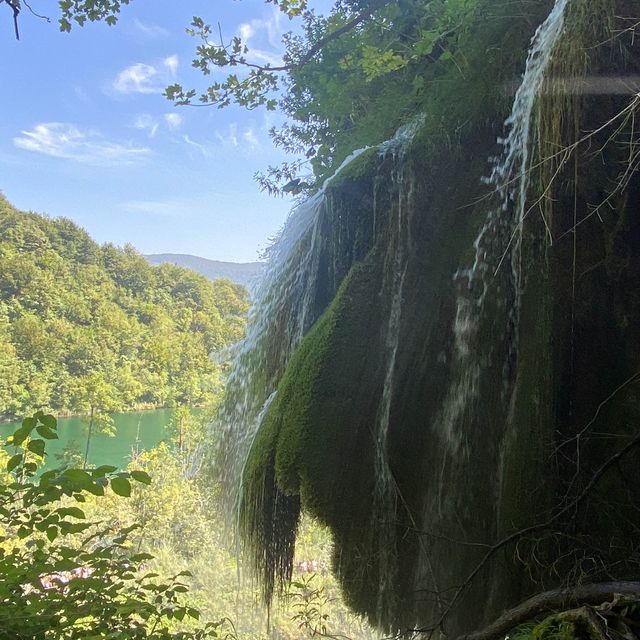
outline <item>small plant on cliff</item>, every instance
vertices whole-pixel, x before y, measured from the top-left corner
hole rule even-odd
[[[117,472],[115,467],[107,466],[85,469],[63,467],[38,474],[38,468],[45,455],[46,441],[58,438],[55,417],[39,412],[29,418],[3,443],[16,451],[11,457],[0,448],[4,469],[0,479],[0,626],[6,638],[53,640],[123,639],[190,640],[235,636],[224,621],[194,627],[186,623],[199,619],[199,611],[185,603],[187,588],[182,582],[183,573],[163,582],[156,581],[156,574],[144,573],[142,568],[153,556],[132,552],[127,537],[136,526],[114,531],[100,523],[88,522],[81,507],[88,494],[102,496],[109,490],[118,496],[127,497],[131,494],[131,480],[148,485],[150,477],[142,471]]]

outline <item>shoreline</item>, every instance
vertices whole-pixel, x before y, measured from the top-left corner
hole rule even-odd
[[[109,416],[134,413],[141,413],[164,410],[175,410],[179,406],[153,405],[142,404],[133,408],[107,412]],[[44,412],[54,416],[57,420],[64,419],[88,417],[90,414],[67,412],[62,412],[46,411]],[[13,418],[13,417],[0,416],[0,425],[19,423],[27,416]],[[189,405],[190,409],[204,410],[209,407],[202,405]],[[187,405],[178,405],[182,407]]]

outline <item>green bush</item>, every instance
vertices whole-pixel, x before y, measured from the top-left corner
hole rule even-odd
[[[39,412],[29,418],[3,444],[14,449],[12,457],[0,449],[5,471],[0,479],[0,626],[2,638],[52,640],[128,639],[183,640],[235,636],[227,620],[203,624],[194,629],[193,621],[200,617],[199,611],[185,602],[185,572],[159,582],[157,574],[147,573],[142,569],[154,556],[133,551],[128,538],[137,525],[115,530],[99,522],[89,522],[82,507],[88,496],[103,496],[110,493],[126,498],[131,494],[132,482],[150,484],[149,474],[139,470],[120,472],[110,465],[87,470],[63,467],[39,474],[39,464],[46,454],[46,441],[58,438],[55,417]]]

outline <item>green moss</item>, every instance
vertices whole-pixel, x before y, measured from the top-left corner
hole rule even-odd
[[[555,616],[550,616],[536,624],[530,624],[522,625],[515,629],[509,636],[512,640],[576,640],[581,637],[577,632],[575,624],[570,621],[564,621]]]
[[[279,579],[286,579],[292,557],[292,531],[283,525],[297,521],[300,494],[307,509],[322,522],[335,524],[336,520],[349,521],[345,514],[336,515],[342,502],[335,500],[336,492],[345,493],[345,487],[352,486],[341,477],[339,470],[344,468],[353,454],[353,438],[358,436],[356,424],[352,433],[345,419],[347,411],[356,412],[358,398],[345,392],[350,382],[357,384],[363,372],[349,372],[349,365],[360,367],[366,360],[350,359],[341,367],[339,352],[352,354],[352,350],[359,345],[360,351],[368,349],[368,327],[358,327],[354,317],[375,318],[371,303],[366,300],[372,284],[371,266],[366,263],[353,268],[343,283],[332,304],[305,338],[293,356],[279,385],[277,395],[270,408],[257,435],[245,467],[241,515],[241,528],[259,573],[264,579],[265,594],[268,599]],[[277,567],[274,576],[270,567]],[[352,502],[345,497],[345,504]]]
[[[336,570],[350,605],[375,619],[379,596],[381,527],[372,508],[375,490],[374,437],[389,355],[386,340],[390,305],[397,286],[395,252],[407,229],[407,262],[388,442],[389,462],[400,496],[393,518],[399,570],[393,586],[398,607],[381,623],[411,626],[437,616],[437,603],[417,597],[440,585],[461,584],[484,555],[484,547],[545,517],[570,490],[576,490],[640,417],[630,388],[601,410],[594,428],[613,437],[584,444],[579,479],[567,443],[590,420],[601,401],[637,369],[640,333],[632,319],[640,316],[640,230],[630,216],[603,215],[603,222],[583,225],[574,247],[566,240],[548,248],[542,218],[530,215],[522,246],[522,268],[527,282],[518,313],[510,314],[509,306],[516,302],[508,259],[492,282],[471,342],[482,374],[476,398],[455,421],[462,442],[455,450],[443,428],[441,412],[449,394],[461,379],[454,325],[464,283],[452,275],[475,259],[473,242],[491,206],[480,183],[511,100],[502,84],[511,73],[517,77],[532,30],[551,3],[526,3],[534,19],[508,22],[506,5],[497,10],[502,19],[480,23],[466,37],[468,58],[460,70],[429,71],[432,93],[424,97],[425,123],[405,157],[400,186],[397,168],[379,160],[375,148],[354,161],[328,188],[330,212],[324,230],[318,300],[333,300],[291,358],[246,463],[243,502],[243,532],[269,591],[287,576],[301,506],[333,530]],[[554,582],[549,569],[579,571],[574,550],[543,539],[528,556],[524,540],[517,549],[527,567],[515,558],[515,547],[504,548],[460,600],[447,631],[454,635],[487,622],[494,614],[537,589],[536,580]],[[619,156],[608,154],[609,164],[587,152],[579,157],[578,184],[570,166],[559,172],[552,193],[555,208],[554,231],[567,235],[575,211],[587,211],[617,168]],[[620,492],[619,477],[607,476],[589,504],[567,525],[597,527],[599,539],[585,537],[585,548],[601,546],[617,528],[632,538],[633,531],[603,503]],[[587,98],[579,122],[584,130],[594,129],[600,116],[615,112],[615,100]],[[536,632],[538,640],[570,640],[571,629],[560,626]],[[556,143],[576,122],[569,119],[545,129]],[[632,212],[638,209],[640,196],[632,194],[613,206]],[[568,69],[581,68],[581,51],[572,50]],[[502,53],[498,45],[503,38],[524,45]],[[585,3],[576,3],[572,19],[584,21]],[[552,564],[558,556],[571,559],[573,568]],[[597,2],[598,16],[609,0]],[[517,333],[517,350],[509,339]]]

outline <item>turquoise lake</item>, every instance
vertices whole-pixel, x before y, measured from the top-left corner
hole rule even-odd
[[[174,414],[173,408],[149,411],[120,413],[112,414],[115,425],[116,434],[113,438],[102,434],[94,434],[91,439],[88,461],[90,466],[108,464],[123,468],[127,465],[133,454],[156,447],[166,436]],[[54,467],[61,463],[55,456],[71,445],[84,454],[86,443],[87,421],[81,417],[58,418],[58,440],[47,441],[47,455],[46,467]],[[2,437],[6,437],[18,427],[20,423],[2,423],[0,427]]]

